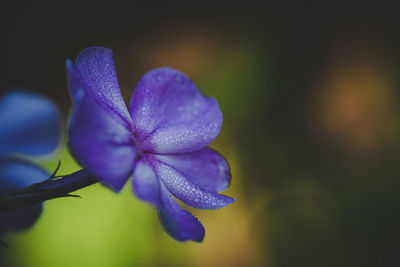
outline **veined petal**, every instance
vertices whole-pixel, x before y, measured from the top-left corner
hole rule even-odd
[[[74,65],[70,60],[67,60],[67,68],[69,75],[70,92],[75,102],[76,95],[81,95],[80,91],[84,91],[86,95],[96,102],[98,106],[115,115],[115,120],[122,120],[126,127],[130,129],[132,121],[129,114],[119,88],[116,72],[113,59],[113,53],[111,49],[100,47],[91,47],[82,51],[77,58]]]
[[[0,194],[6,194],[31,185],[35,183],[41,182],[47,179],[49,175],[47,171],[39,167],[27,162],[13,159],[4,159],[0,161]],[[40,216],[42,209],[42,204],[37,204],[35,205],[29,206],[4,213],[0,213],[0,233],[10,229],[19,230],[27,228],[33,225],[33,224]]]
[[[93,47],[82,51],[74,64],[67,60],[67,68],[69,76],[70,91],[74,101],[74,107],[72,117],[69,126],[69,144],[72,151],[79,161],[106,184],[117,191],[121,189],[131,174],[135,163],[136,153],[133,145],[132,122],[120,92],[117,81],[112,52],[109,48]]]
[[[170,236],[179,241],[184,241],[191,240],[200,242],[204,239],[205,231],[203,225],[191,214],[187,211],[183,210],[163,184],[161,182],[160,187],[160,194],[159,217],[165,230]]]
[[[160,189],[159,182],[154,171],[151,166],[147,164],[143,161],[139,161],[136,165],[132,181],[132,188],[135,196],[142,200],[150,203],[155,206],[159,206],[159,193]]]
[[[160,183],[155,173],[150,164],[149,164],[144,161],[139,161],[136,166],[132,181],[134,194],[140,199],[150,203],[158,208],[160,220],[165,230],[170,236],[179,241],[193,240],[199,242],[203,241],[204,233],[204,229],[200,222],[192,215],[187,211],[182,209],[171,194],[165,187],[164,185]]]
[[[171,193],[180,200],[186,204],[195,208],[202,209],[218,209],[230,204],[236,200],[227,196],[208,191],[203,189],[189,181],[185,176],[176,169],[169,165],[158,160],[155,157],[152,163],[154,169],[157,176]]]
[[[115,113],[101,107],[88,95],[82,90],[80,94],[75,95],[75,102],[72,115],[69,126],[69,146],[75,157],[87,168],[107,185],[116,191],[121,190],[123,186],[132,173],[136,159],[137,154],[133,144],[132,135],[130,131],[124,127],[116,117]]]
[[[38,95],[18,91],[9,93],[0,100],[0,154],[9,153],[23,153],[33,155],[45,154],[50,152],[56,148],[61,138],[61,121],[59,112],[55,105],[49,100]]]
[[[159,160],[175,169],[180,173],[190,182],[205,190],[212,192],[220,192],[228,188],[230,184],[231,176],[229,165],[225,158],[216,151],[209,148],[204,148],[195,152],[183,154],[159,155],[156,156]]]
[[[161,154],[174,153],[182,153],[195,151],[205,146],[215,139],[219,132],[222,124],[222,114],[215,99],[206,97],[200,93],[200,92],[187,76],[177,71],[170,68],[160,68],[148,72],[139,82],[134,92],[130,103],[129,110],[134,122],[135,133],[140,141],[142,150],[154,152]]]

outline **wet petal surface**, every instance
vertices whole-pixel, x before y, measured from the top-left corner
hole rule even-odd
[[[184,241],[191,240],[199,242],[203,240],[205,233],[204,227],[192,214],[187,211],[182,209],[171,194],[167,190],[164,185],[161,184],[159,214],[160,220],[165,230],[170,236],[179,241]]]
[[[169,155],[157,155],[156,157],[161,161],[183,174],[187,180],[205,190],[212,192],[220,192],[228,188],[230,184],[231,177],[229,165],[224,157],[217,152],[209,148],[204,148],[192,153]]]
[[[189,181],[185,176],[176,169],[160,161],[154,160],[152,164],[156,174],[160,180],[171,193],[180,200],[186,204],[195,208],[202,209],[218,209],[230,204],[236,200],[227,196],[204,190],[198,186]]]
[[[220,130],[222,122],[222,114],[215,99],[206,97],[200,93],[200,92],[187,76],[177,71],[170,68],[160,68],[148,72],[139,82],[134,92],[130,103],[129,110],[134,122],[135,133],[144,151],[156,152],[160,154],[190,152],[195,151],[202,148],[214,140]]]

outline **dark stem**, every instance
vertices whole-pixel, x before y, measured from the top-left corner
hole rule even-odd
[[[63,176],[57,176],[57,179],[53,178],[55,174],[54,172],[50,179],[43,182],[34,184],[30,186],[8,194],[0,195],[0,213],[8,212],[15,209],[43,202],[44,201],[56,198],[65,197],[79,197],[71,194],[70,193],[96,183],[100,181],[85,169],[83,169],[74,173]]]

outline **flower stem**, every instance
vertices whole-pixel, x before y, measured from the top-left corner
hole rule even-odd
[[[99,180],[85,169],[83,169],[68,175],[54,177],[55,173],[51,176],[51,178],[43,182],[37,183],[30,186],[8,194],[0,195],[0,213],[8,212],[15,209],[43,202],[44,201],[56,198],[65,197],[78,197],[80,196],[69,194],[72,192],[99,182]]]

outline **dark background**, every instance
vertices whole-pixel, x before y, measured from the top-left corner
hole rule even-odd
[[[140,2],[125,4],[112,1],[105,4],[98,2],[74,2],[43,4],[37,2],[8,4],[1,8],[1,68],[0,91],[22,89],[47,95],[59,105],[66,118],[71,104],[64,67],[66,58],[74,59],[82,49],[94,45],[113,48],[118,76],[124,97],[128,100],[135,85],[142,75],[151,68],[168,65],[186,72],[203,91],[217,99],[224,114],[224,128],[217,142],[218,147],[234,147],[240,172],[233,181],[248,213],[239,216],[247,216],[257,224],[238,241],[254,247],[260,252],[248,262],[246,256],[232,253],[217,266],[236,266],[229,257],[243,259],[236,262],[237,266],[324,266],[398,266],[400,211],[399,189],[400,129],[399,84],[399,8],[388,2],[373,6],[351,4],[307,3],[267,4],[260,6],[207,3],[188,6]],[[207,266],[215,264],[211,258]],[[234,219],[225,223],[236,224]],[[1,256],[8,252],[0,249]]]

